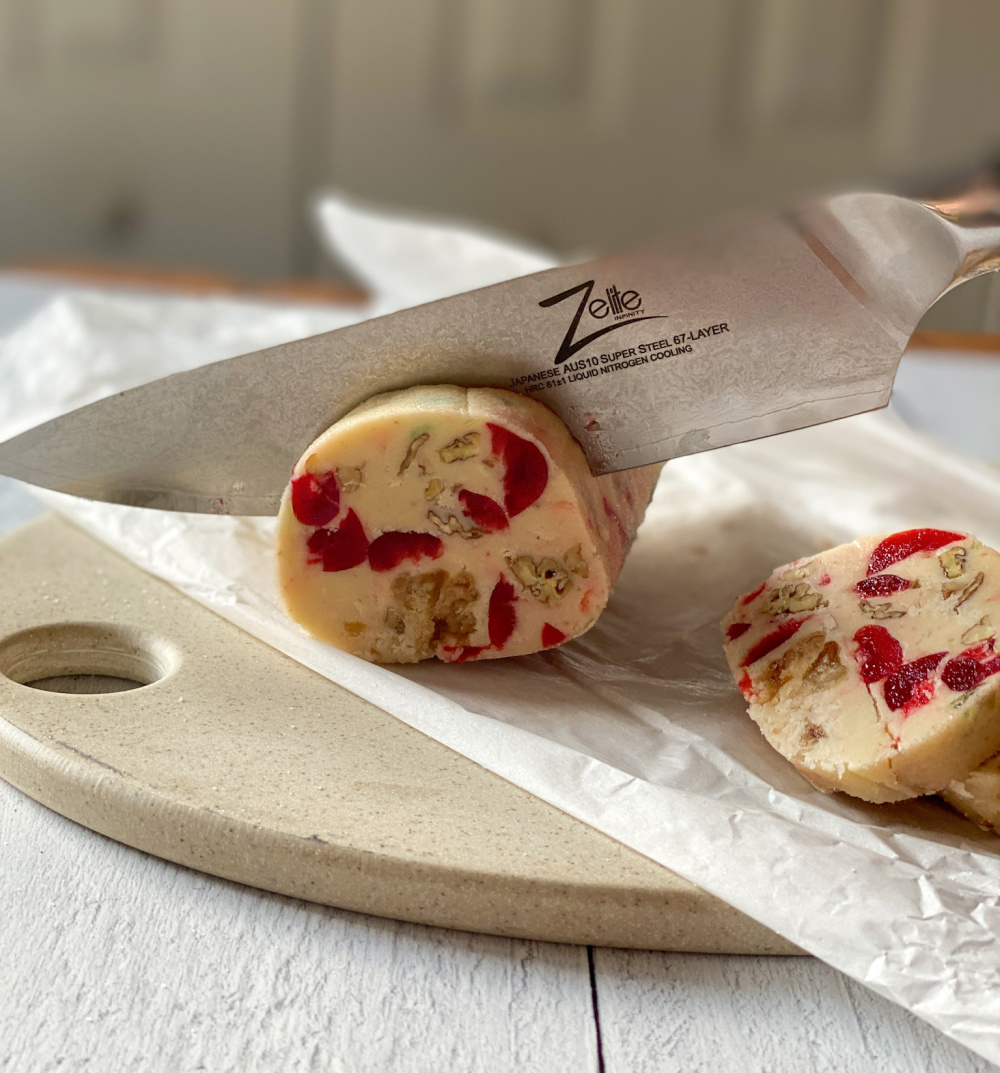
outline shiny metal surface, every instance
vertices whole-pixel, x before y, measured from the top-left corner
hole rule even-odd
[[[595,474],[628,468],[810,425],[885,406],[906,341],[927,307],[958,282],[1000,267],[1000,196],[976,202],[973,216],[961,200],[934,207],[885,194],[851,194],[819,202],[787,216],[727,223],[661,246],[533,275],[307,339],[180,373],[92,404],[0,444],[0,472],[34,484],[99,500],[149,507],[215,513],[274,514],[292,466],[314,437],[354,406],[374,393],[424,383],[500,386],[533,395],[559,414],[583,446]]]

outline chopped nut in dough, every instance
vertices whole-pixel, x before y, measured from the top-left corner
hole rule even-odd
[[[397,476],[403,476],[414,460],[421,447],[425,444],[430,437],[428,433],[423,433],[412,440],[408,446],[406,453],[398,469]]]
[[[839,646],[836,642],[828,641],[824,631],[814,631],[788,648],[780,658],[771,662],[763,672],[758,690],[761,703],[765,703],[779,696],[784,688],[793,682],[790,695],[809,694],[829,688],[846,675],[847,671],[841,662]]]
[[[992,625],[988,616],[984,616],[961,636],[961,642],[966,645],[972,645],[995,637],[995,629]]]
[[[443,462],[449,463],[470,458],[478,454],[479,432],[470,432],[465,435],[457,438],[446,446],[439,449],[438,454]]]
[[[581,543],[578,543],[565,552],[563,557],[567,567],[573,573],[584,578],[589,578],[589,573],[588,566],[582,555]]]
[[[895,609],[891,602],[886,602],[875,604],[867,600],[861,600],[858,604],[859,609],[864,613],[876,620],[885,620],[899,618],[906,614],[906,609]]]
[[[963,547],[956,547],[950,549],[939,556],[939,561],[946,577],[952,579],[959,577],[965,570],[965,562],[967,555],[967,550]]]
[[[827,600],[806,582],[800,582],[794,585],[788,584],[772,591],[762,607],[763,612],[770,615],[796,613],[808,610],[814,610],[827,604]]]
[[[955,606],[956,611],[980,588],[983,583],[985,575],[980,571],[975,577],[961,592],[958,600]]]
[[[356,492],[364,482],[364,467],[345,466],[337,468],[336,473],[342,489],[346,493]]]
[[[427,519],[443,533],[447,535],[457,535],[464,539],[480,539],[483,535],[482,530],[471,525],[467,530],[455,515],[451,514],[445,519],[441,518],[434,510],[427,512]]]
[[[570,575],[555,559],[544,558],[537,562],[530,556],[524,555],[518,557],[508,556],[507,561],[511,571],[524,588],[529,591],[540,601],[551,604],[559,600],[571,583]]]

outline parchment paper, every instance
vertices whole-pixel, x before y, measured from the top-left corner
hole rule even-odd
[[[737,594],[755,587],[776,565],[863,534],[924,525],[968,530],[1000,547],[1000,479],[986,466],[948,454],[885,417],[868,416],[673,461],[666,466],[653,503],[611,603],[591,633],[559,649],[520,659],[391,669],[374,666],[314,642],[283,616],[274,583],[270,544],[274,521],[161,513],[97,504],[47,493],[45,500],[130,559],[270,644],[484,766],[674,870],[996,1062],[1000,1062],[1000,843],[930,798],[900,806],[873,806],[814,790],[768,746],[748,716],[724,662],[718,621]],[[0,346],[0,438],[107,393],[184,367],[347,323],[366,311],[328,311],[88,294],[61,298]],[[441,292],[461,288],[464,250],[477,262],[477,282],[546,266],[540,255],[450,227],[444,242],[436,225],[381,219],[338,202],[325,214],[333,242],[343,226],[366,257],[364,275],[377,285],[383,256],[392,287],[376,301],[379,310],[407,302],[404,283],[409,272],[422,299],[432,276]]]

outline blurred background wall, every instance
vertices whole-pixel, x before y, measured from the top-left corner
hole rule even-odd
[[[811,189],[893,183],[1000,155],[1000,0],[0,0],[0,264],[70,259],[215,270],[256,278],[337,274],[313,242],[305,207],[311,192],[330,185],[375,202],[476,220],[570,255],[597,250],[743,206],[784,200]],[[950,295],[928,318],[934,325],[1000,331],[1000,278],[987,277]]]

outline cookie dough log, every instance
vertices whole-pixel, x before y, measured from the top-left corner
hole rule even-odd
[[[582,450],[558,417],[537,401],[505,390],[428,386],[380,395],[361,405],[315,440],[297,464],[279,512],[277,554],[281,590],[288,613],[315,637],[370,661],[415,662],[434,656],[450,662],[526,654],[554,646],[586,632],[604,608],[651,495],[659,465],[593,478]]]
[[[1000,619],[1000,555],[966,533],[926,528],[861,539],[777,569],[760,588],[739,599],[723,623],[727,659],[754,718],[768,741],[821,790],[841,790],[872,802],[895,801],[942,790],[1000,750],[1000,663],[996,634]]]

